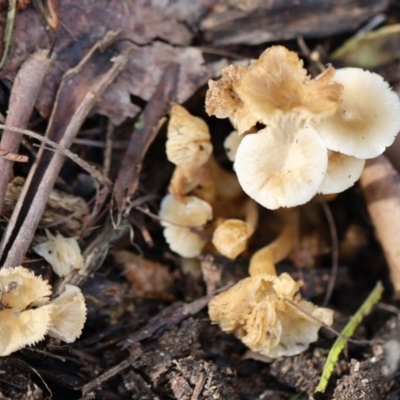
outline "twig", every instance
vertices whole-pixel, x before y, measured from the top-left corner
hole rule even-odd
[[[324,299],[322,305],[325,306],[329,303],[335,284],[338,271],[339,257],[339,246],[336,225],[331,211],[325,200],[321,196],[320,200],[325,216],[328,222],[330,232],[332,247],[332,263],[331,272],[327,288]]]

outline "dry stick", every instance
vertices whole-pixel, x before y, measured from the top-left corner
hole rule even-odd
[[[51,160],[37,188],[36,193],[30,205],[30,208],[19,229],[18,235],[7,254],[3,266],[6,268],[13,267],[21,264],[22,260],[32,241],[36,229],[48,199],[49,194],[53,187],[59,171],[64,161],[64,157],[61,153],[56,153]],[[93,104],[94,94],[89,91],[76,111],[68,127],[60,144],[68,140],[73,135],[77,133]],[[28,185],[24,184],[21,194],[2,239],[1,250],[3,252],[13,232],[9,227],[16,226],[24,201],[25,196],[29,189]],[[32,168],[28,176],[27,181],[32,181],[33,174],[35,173],[35,168]],[[37,159],[34,164],[39,164]]]
[[[78,165],[89,174],[102,185],[107,187],[112,188],[112,182],[103,174],[93,166],[68,149],[61,145],[44,136],[32,131],[11,126],[0,124],[0,129],[6,129],[11,132],[19,133],[19,134],[28,136],[48,145],[52,147],[56,151],[61,154],[69,158]]]
[[[328,205],[325,200],[321,196],[320,201],[326,218],[328,222],[330,232],[332,247],[332,261],[331,272],[325,296],[323,301],[322,306],[327,306],[332,294],[335,284],[339,266],[339,245],[337,231],[334,219],[331,211]]]
[[[104,175],[108,177],[111,169],[111,162],[112,156],[113,144],[114,124],[109,120],[106,131],[106,139],[104,155],[104,164],[103,168],[104,172]]]
[[[12,88],[7,116],[5,125],[21,128],[25,128],[28,124],[29,119],[31,115],[44,77],[54,58],[48,59],[46,50],[39,50],[30,57],[22,66],[19,70]],[[0,159],[0,214],[3,207],[7,186],[11,178],[12,172],[13,162],[4,159]],[[22,134],[15,134],[15,131],[5,130],[2,135],[0,146],[2,150],[12,153],[17,153],[22,139]]]

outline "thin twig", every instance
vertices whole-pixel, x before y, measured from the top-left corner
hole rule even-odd
[[[81,158],[76,154],[71,151],[48,138],[41,135],[32,131],[15,127],[6,126],[0,123],[0,129],[6,129],[13,132],[22,134],[33,138],[39,141],[47,144],[53,148],[53,149],[69,158],[92,176],[96,180],[102,185],[107,187],[112,188],[112,182],[94,167]]]
[[[331,273],[328,284],[324,299],[322,305],[325,306],[327,305],[332,295],[335,284],[338,271],[339,259],[339,246],[336,225],[331,211],[325,200],[321,196],[320,200],[326,218],[328,222],[330,232],[332,247],[332,262]]]

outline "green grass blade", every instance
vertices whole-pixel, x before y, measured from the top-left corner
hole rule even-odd
[[[370,313],[372,308],[381,298],[383,291],[383,287],[380,281],[378,282],[373,290],[355,314],[351,317],[349,321],[342,331],[340,336],[336,340],[329,353],[318,385],[315,392],[324,392],[327,386],[335,364],[346,343],[346,340],[352,336],[356,328],[360,324],[364,317]]]

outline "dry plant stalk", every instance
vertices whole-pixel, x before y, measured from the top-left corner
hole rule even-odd
[[[44,76],[55,57],[48,58],[48,50],[38,50],[25,62],[19,70],[14,82],[11,93],[5,125],[21,128],[26,128],[34,107]],[[0,157],[0,169],[2,172],[0,175],[0,213],[2,211],[7,185],[11,179],[13,162]],[[17,134],[6,129],[3,133],[0,144],[0,149],[12,153],[17,153],[22,138],[22,134]]]

